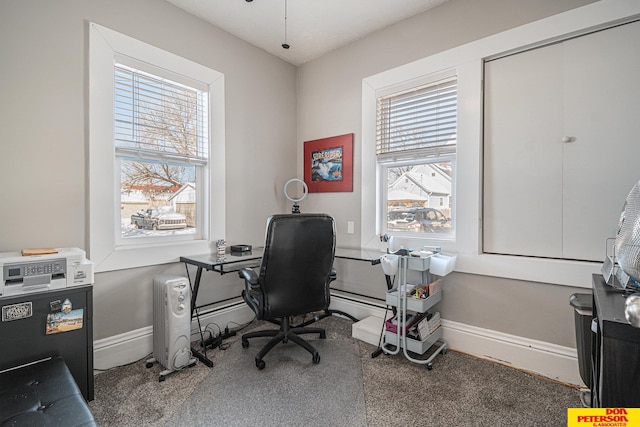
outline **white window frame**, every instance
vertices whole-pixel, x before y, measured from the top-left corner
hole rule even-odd
[[[193,165],[196,169],[196,179],[194,183],[196,196],[196,226],[193,233],[184,233],[178,232],[173,235],[161,235],[166,233],[160,233],[156,235],[128,237],[122,237],[121,228],[121,216],[115,213],[116,247],[149,244],[170,243],[182,240],[200,240],[206,238],[208,231],[208,216],[209,208],[207,192],[209,167],[207,154],[206,165],[202,167],[201,162],[196,159],[192,164],[188,159],[176,158],[181,165]],[[117,55],[116,63],[128,69],[168,81],[172,84],[183,85],[194,90],[208,91],[208,85],[204,85],[200,82],[191,81],[182,76],[140,61]],[[136,150],[116,148],[115,177],[117,181],[115,190],[116,206],[116,212],[121,204],[121,190],[122,182],[121,177],[123,161],[128,160],[147,162],[163,162],[172,160],[170,156],[165,157],[161,154],[155,152],[150,156],[146,154],[138,154]],[[206,116],[201,120],[206,122],[202,128],[202,132],[206,137],[206,147],[201,147],[208,153],[210,144],[208,124],[209,116],[208,111],[202,111]],[[208,110],[208,93],[206,98],[202,99],[203,109]]]
[[[481,250],[482,204],[482,72],[483,60],[564,39],[632,20],[640,15],[640,2],[620,0],[602,0],[597,2],[484,38],[363,79],[362,86],[362,175],[361,208],[362,212],[361,245],[367,248],[379,248],[379,213],[376,209],[376,195],[380,193],[376,176],[375,135],[376,111],[376,92],[385,88],[445,70],[456,69],[458,76],[458,122],[456,190],[456,241],[442,244],[443,251],[457,253],[456,271],[460,272],[581,287],[591,287],[591,275],[600,271],[601,263],[483,254]]]
[[[94,263],[96,272],[108,271],[177,262],[181,256],[210,252],[211,242],[225,235],[225,151],[224,74],[94,23],[90,23],[89,70],[89,231],[89,257]],[[208,85],[210,136],[208,179],[204,181],[203,199],[204,216],[202,237],[196,240],[168,241],[156,241],[124,246],[118,244],[116,233],[120,233],[119,204],[120,176],[116,176],[117,169],[114,142],[114,64],[116,56],[125,56]]]
[[[456,152],[455,157],[447,156],[437,157],[453,163],[452,192],[454,211],[454,230],[451,236],[410,235],[406,233],[393,233],[395,242],[405,247],[418,248],[425,246],[438,246],[449,252],[458,252],[460,246],[469,243],[464,240],[460,243],[457,237],[462,233],[468,234],[468,214],[474,207],[465,196],[467,189],[459,186],[460,179],[464,181],[474,173],[479,174],[479,162],[474,168],[462,170],[461,164],[469,164],[468,158],[475,151],[479,157],[479,150],[469,146],[467,142],[472,139],[471,135],[480,133],[480,122],[474,123],[471,119],[473,113],[472,104],[468,102],[462,103],[462,99],[473,99],[480,95],[479,82],[475,85],[473,76],[480,68],[476,63],[453,66],[445,66],[440,62],[432,64],[425,60],[410,64],[364,79],[362,87],[363,98],[362,135],[363,141],[376,141],[376,98],[382,94],[392,92],[398,88],[405,88],[439,80],[448,76],[457,75],[458,92],[457,133]],[[386,202],[381,198],[383,184],[382,167],[377,161],[374,143],[363,143],[362,152],[362,212],[376,212],[375,216],[363,215],[361,233],[361,245],[368,248],[379,247],[383,221],[381,206]],[[375,185],[366,185],[372,181]]]
[[[401,239],[405,242],[405,247],[440,246],[444,243],[455,241],[455,225],[456,153],[436,155],[431,155],[437,152],[439,146],[435,146],[419,150],[399,151],[378,156],[376,154],[376,175],[377,187],[380,191],[376,195],[376,226],[377,234],[388,234]],[[387,169],[391,167],[435,163],[440,162],[452,162],[452,177],[450,197],[453,198],[452,223],[451,233],[446,235],[440,234],[433,235],[407,232],[387,231],[387,218],[388,206],[387,193],[385,189],[388,185],[387,178]],[[442,80],[456,78],[456,86],[458,86],[456,69],[446,71],[428,75],[402,82],[379,88],[375,92],[376,99],[423,86],[435,85]],[[429,153],[428,157],[420,155],[424,152]],[[446,146],[449,150],[452,146]]]

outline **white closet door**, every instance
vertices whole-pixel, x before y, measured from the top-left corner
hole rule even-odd
[[[562,258],[562,145],[561,138],[563,130],[562,45],[558,44],[489,62],[485,66],[484,153],[483,248],[485,252]]]
[[[564,144],[563,195],[564,258],[603,261],[605,254],[605,239],[615,237],[619,215],[628,192],[640,178],[640,21],[565,42],[564,69],[564,135],[573,137],[572,141]]]
[[[640,22],[624,25],[490,62],[485,67],[484,252],[597,261],[603,261],[606,251],[606,239],[615,236],[618,219],[626,195],[640,176]]]

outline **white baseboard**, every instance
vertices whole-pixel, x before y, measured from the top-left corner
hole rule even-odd
[[[358,319],[363,319],[370,316],[384,317],[385,310],[383,305],[378,306],[358,301],[354,299],[348,299],[332,295],[330,309],[342,311],[351,315]]]
[[[500,363],[565,383],[585,387],[580,376],[576,349],[536,340],[530,339],[442,319],[443,339],[447,344],[448,348]]]
[[[576,349],[530,339],[442,319],[443,337],[449,349],[460,351],[478,357],[498,362],[512,367],[530,372],[565,383],[583,386],[579,371]],[[150,326],[100,340],[94,341],[94,367],[101,370],[133,362],[153,353],[153,328]],[[223,328],[230,323],[244,324],[250,321],[255,315],[244,303],[233,305],[201,315],[200,322],[204,329],[208,323],[216,323]],[[383,307],[364,303],[355,300],[333,296],[330,308],[348,313],[359,319],[371,316],[383,317],[385,311]],[[197,323],[192,321],[192,330],[197,332]]]
[[[127,364],[143,358],[152,353],[153,345],[153,330],[152,325],[125,333],[94,341],[94,370],[106,370],[113,367]]]
[[[449,349],[460,351],[477,357],[494,361],[568,384],[585,386],[580,376],[576,349],[481,328],[457,322],[442,319],[443,337]],[[384,317],[384,308],[361,303],[354,299],[345,299],[335,295],[332,299],[331,308],[347,312],[360,320],[370,316]]]
[[[153,326],[148,326],[133,331],[94,341],[94,370],[104,370],[134,362],[152,354],[153,350]],[[226,307],[209,312],[200,315],[200,324],[203,330],[210,324],[215,323],[223,330],[228,324],[231,331],[235,326],[245,324],[252,320],[255,315],[245,303],[233,304]],[[193,320],[191,326],[192,333],[198,333],[198,321]],[[212,330],[217,331],[217,327]]]

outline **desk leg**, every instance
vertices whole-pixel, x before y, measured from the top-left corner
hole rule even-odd
[[[202,267],[198,267],[195,280],[192,291],[191,300],[191,318],[193,321],[194,314],[198,321],[198,326],[201,338],[200,342],[206,350],[204,346],[204,338],[196,308],[196,302],[200,284],[203,269]],[[207,357],[205,353],[197,349],[192,345],[191,351],[194,356],[208,367],[213,367],[213,362]]]

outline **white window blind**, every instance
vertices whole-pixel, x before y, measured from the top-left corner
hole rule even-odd
[[[115,64],[115,133],[116,154],[123,157],[155,159],[165,162],[173,161],[197,165],[206,165],[208,158],[207,92],[194,88],[120,64]]]
[[[377,97],[377,131],[376,152],[379,161],[390,160],[397,160],[398,156],[427,157],[440,156],[455,153],[457,121],[457,77],[452,77],[432,83],[389,95]]]

